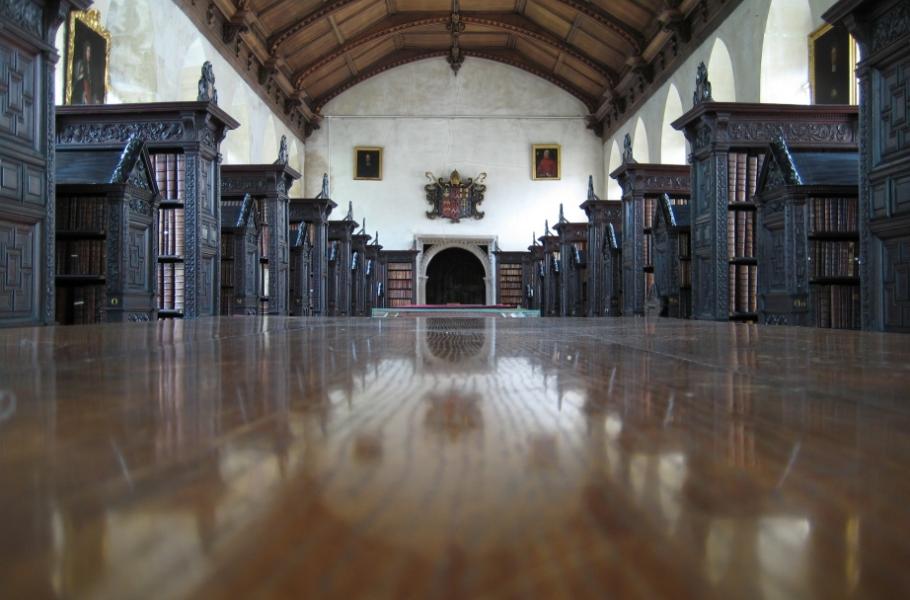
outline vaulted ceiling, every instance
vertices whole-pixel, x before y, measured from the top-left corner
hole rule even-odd
[[[686,47],[704,38],[740,0],[209,0],[177,0],[188,14],[270,103],[306,136],[319,123],[321,110],[333,98],[358,83],[394,67],[431,57],[446,57],[456,74],[463,61],[476,57],[504,63],[542,77],[577,97],[589,109],[591,127],[601,134],[652,91],[687,54]]]

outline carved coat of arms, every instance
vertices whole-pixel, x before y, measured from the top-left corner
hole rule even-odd
[[[476,178],[463,180],[457,170],[451,173],[449,179],[437,178],[431,173],[425,173],[431,183],[425,186],[427,200],[433,208],[425,214],[432,220],[438,217],[447,218],[454,223],[467,218],[482,219],[485,213],[478,210],[478,205],[483,201],[486,187],[483,183],[487,176],[486,172],[479,174]]]

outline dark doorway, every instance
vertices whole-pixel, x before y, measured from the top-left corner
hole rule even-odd
[[[481,305],[485,304],[485,297],[484,268],[480,260],[469,251],[458,248],[451,248],[442,251],[433,258],[427,269],[426,300],[428,304],[470,304]]]

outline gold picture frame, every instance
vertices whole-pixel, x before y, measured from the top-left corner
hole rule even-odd
[[[855,72],[859,56],[858,45],[853,37],[842,27],[836,28],[830,24],[825,24],[808,36],[810,95],[812,104],[845,104],[856,105],[858,101],[858,83]],[[842,56],[846,47],[846,58]]]
[[[560,144],[533,144],[531,151],[531,178],[535,181],[553,181],[560,180],[562,175],[561,162],[562,153]]]
[[[109,87],[109,73],[111,42],[111,33],[102,26],[100,11],[96,10],[87,11],[71,11],[67,29],[65,81],[64,86],[64,104],[104,104]]]
[[[383,147],[359,146],[354,148],[354,180],[380,181],[383,177]]]

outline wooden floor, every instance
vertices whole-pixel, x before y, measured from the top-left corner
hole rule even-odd
[[[323,320],[239,319],[0,331],[0,598],[137,598],[203,597],[368,598],[898,598],[910,592],[910,337],[680,321],[440,318]]]

